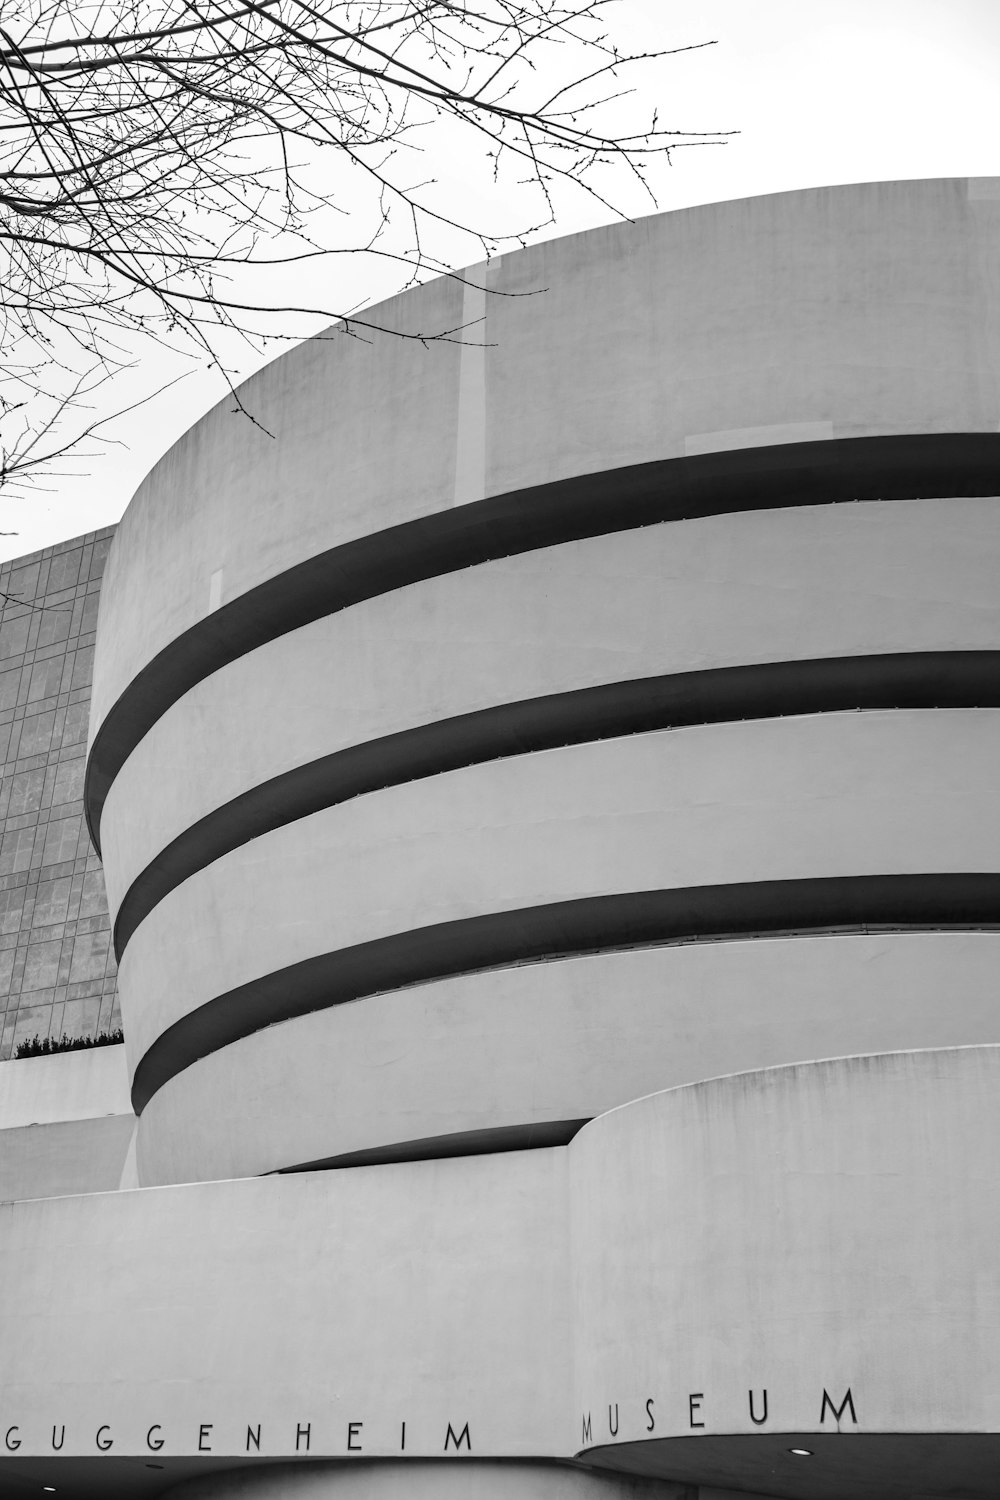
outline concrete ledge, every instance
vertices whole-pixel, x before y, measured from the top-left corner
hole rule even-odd
[[[132,1114],[124,1045],[81,1049],[38,1057],[0,1062],[0,1132],[19,1127]]]
[[[339,1459],[353,1484],[376,1462],[430,1461],[476,1472],[482,1460],[529,1463],[577,1458],[653,1480],[727,1489],[736,1475],[753,1493],[806,1497],[993,1496],[1000,1439],[1000,1289],[977,1273],[996,1245],[1000,1198],[989,1142],[1000,1132],[1000,1047],[984,1046],[850,1058],[736,1075],[656,1094],[599,1117],[559,1150],[8,1204],[0,1218],[0,1316],[5,1330],[3,1479],[12,1487],[23,1471],[57,1487],[76,1459],[157,1462],[158,1486],[193,1475],[192,1463],[237,1464]],[[793,1437],[813,1452],[808,1468],[786,1453]]]
[[[0,1200],[22,1200],[113,1191],[119,1187],[136,1124],[131,1111],[127,1114],[5,1129],[0,1136]]]
[[[124,1045],[84,1049],[0,1063],[0,1200],[31,1199],[115,1190],[119,1185],[135,1130]]]

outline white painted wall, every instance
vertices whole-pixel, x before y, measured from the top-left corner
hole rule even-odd
[[[842,875],[992,870],[1000,841],[1000,709],[839,714],[712,725],[584,744],[487,763],[385,789],[286,825],[230,852],[171,892],[140,926],[122,956],[120,979],[127,1048],[133,1069],[155,1037],[195,1007],[255,978],[322,953],[436,923],[607,893],[732,882]]]
[[[297,1426],[308,1424],[311,1456],[346,1456],[351,1421],[364,1424],[353,1437],[363,1455],[444,1458],[449,1421],[458,1435],[468,1421],[473,1455],[546,1456],[568,1423],[570,1345],[565,1156],[540,1152],[492,1158],[113,1193],[6,1205],[0,1217],[0,1315],[5,1332],[0,1384],[4,1429],[17,1425],[21,1458],[51,1452],[52,1425],[66,1423],[63,1457],[97,1454],[97,1429],[108,1423],[113,1455],[155,1456],[146,1435],[158,1423],[165,1458],[198,1454],[201,1424],[212,1424],[204,1442],[215,1456],[246,1456],[246,1425],[261,1423],[261,1457],[294,1457]],[[448,1445],[453,1462],[468,1456]]]
[[[0,1062],[0,1132],[18,1127],[97,1118],[109,1115],[131,1114],[124,1046],[111,1046],[82,1049],[46,1056]]]
[[[996,983],[1000,936],[989,932],[816,937],[691,945],[599,955],[469,975],[338,1006],[267,1028],[204,1058],[170,1080],[148,1103],[138,1125],[140,1180],[149,1184],[251,1175],[335,1155],[458,1133],[590,1117],[655,1091],[715,1076],[822,1057],[993,1042],[997,1038]]]
[[[483,414],[464,402],[462,419],[483,433],[482,495],[499,494],[559,478],[740,444],[913,432],[995,432],[1000,418],[1000,321],[991,281],[1000,231],[992,206],[961,180],[824,188],[700,207],[591,231],[502,257],[496,289],[531,295],[486,297]],[[386,333],[369,343],[347,338],[309,341],[246,382],[243,399],[260,424],[252,429],[224,400],[172,449],[143,484],[118,529],[105,578],[93,703],[93,732],[131,679],[164,645],[222,603],[326,548],[447,507],[454,501],[456,453],[469,451],[459,431],[462,345],[409,343]],[[463,287],[441,279],[372,310],[389,327],[429,334],[461,326]],[[476,491],[463,469],[462,499]]]
[[[995,649],[1000,645],[1000,506],[991,498],[967,498],[767,510],[657,525],[506,558],[390,592],[317,621],[237,659],[181,697],[142,740],[111,787],[101,824],[112,914],[133,879],[169,842],[218,806],[278,774],[332,752],[419,725],[513,701],[651,675],[751,663],[886,652]]]
[[[0,1200],[28,1199],[113,1190],[118,1187],[136,1127],[129,1096],[129,1083],[124,1046],[113,1046],[0,1062]]]
[[[1000,1291],[990,1270],[1000,1222],[1000,1200],[990,1143],[1000,1128],[1000,1048],[992,1046],[855,1058],[734,1076],[658,1094],[603,1115],[560,1150],[9,1204],[0,1215],[0,1314],[5,1332],[0,1382],[9,1464],[50,1453],[52,1423],[67,1423],[62,1458],[96,1453],[99,1431],[115,1456],[150,1457],[147,1435],[155,1422],[158,1462],[180,1457],[245,1458],[245,1423],[262,1421],[262,1457],[293,1458],[296,1425],[310,1423],[310,1457],[347,1459],[351,1421],[363,1456],[399,1460],[400,1421],[407,1420],[407,1456],[442,1460],[448,1420],[469,1421],[473,1459],[571,1458],[581,1447],[582,1413],[591,1412],[594,1458],[610,1463],[605,1408],[616,1403],[623,1465],[648,1443],[646,1473],[712,1486],[736,1453],[745,1488],[761,1492],[787,1432],[811,1434],[819,1446],[837,1425],[819,1406],[825,1388],[838,1404],[849,1386],[855,1407],[840,1425],[871,1440],[892,1437],[899,1493],[921,1493],[923,1436],[967,1435],[948,1454],[959,1493],[990,1494],[974,1468],[1000,1424]],[[748,1418],[747,1388],[769,1389],[769,1422],[757,1429]],[[244,1482],[215,1479],[225,1497]]]
[[[593,1412],[593,1440],[614,1464],[614,1445],[660,1443],[659,1470],[720,1482],[692,1448],[726,1434],[743,1434],[742,1477],[749,1488],[760,1480],[752,1458],[757,1435],[836,1433],[830,1411],[820,1422],[825,1388],[838,1406],[850,1388],[857,1422],[846,1409],[839,1425],[848,1433],[996,1434],[1000,1429],[1000,1285],[991,1270],[1000,1210],[995,1158],[1000,1048],[987,1047],[854,1058],[723,1078],[625,1105],[583,1129],[570,1148],[578,1409]],[[885,1493],[938,1494],[942,1476],[924,1473],[920,1441],[897,1444]],[[986,1494],[995,1480],[989,1470],[990,1446],[954,1443],[950,1481],[959,1492]],[[769,1422],[758,1429],[750,1420],[748,1392],[769,1389]],[[610,1435],[607,1404],[618,1405],[618,1436]],[[857,1478],[871,1494],[864,1458],[855,1456]]]

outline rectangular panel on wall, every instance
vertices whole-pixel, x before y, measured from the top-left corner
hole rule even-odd
[[[0,1061],[14,1055],[18,1043],[32,1038],[92,1036],[120,1025],[108,908],[101,865],[89,841],[82,800],[95,636],[101,579],[114,528],[109,527],[0,564],[0,996]]]

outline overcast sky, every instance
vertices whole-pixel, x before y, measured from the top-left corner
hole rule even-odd
[[[625,49],[673,46],[715,38],[719,45],[659,63],[649,85],[664,124],[693,129],[739,130],[726,147],[682,151],[656,182],[659,210],[823,184],[947,176],[1000,176],[1000,130],[996,109],[1000,86],[1000,4],[993,0],[698,0],[694,5],[665,0],[619,0],[618,34]],[[23,499],[0,499],[0,530],[18,533],[0,540],[0,557],[13,557],[118,520],[141,478],[171,443],[222,395],[208,377],[196,373],[112,430],[122,443]],[[346,309],[392,292],[371,268],[340,262],[326,271],[329,306]],[[583,198],[565,205],[558,227],[544,237],[593,226],[608,216]],[[462,203],[467,189],[460,157],[452,157],[446,187]],[[137,390],[157,384],[155,368],[137,374]]]

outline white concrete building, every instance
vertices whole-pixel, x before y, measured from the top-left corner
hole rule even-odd
[[[254,426],[222,403],[169,452],[142,486],[115,535],[101,590],[86,797],[114,926],[134,1132],[117,1191],[72,1190],[51,1130],[80,1119],[117,1163],[129,1121],[118,1053],[2,1064],[0,1122],[22,1151],[1,1227],[0,1482],[6,1493],[265,1500],[717,1500],[721,1493],[820,1500],[970,1500],[1000,1491],[1000,1027],[1000,182],[959,180],[821,189],[688,210],[551,242],[414,290],[374,310],[372,339],[317,338],[274,362],[243,390]]]

